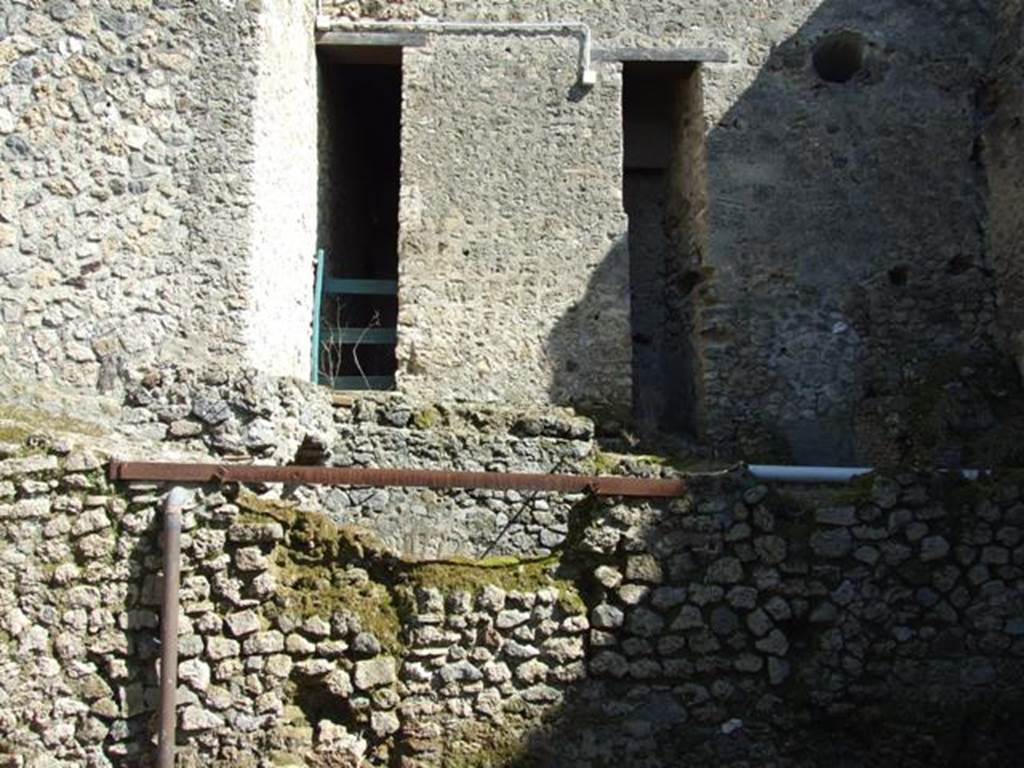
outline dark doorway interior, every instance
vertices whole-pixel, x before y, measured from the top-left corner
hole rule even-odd
[[[363,389],[386,389],[394,387],[395,357],[395,333],[398,305],[397,288],[401,99],[401,49],[370,46],[326,46],[319,49],[321,117],[320,132],[319,238],[326,255],[325,291],[321,311],[320,380],[340,388]]]
[[[624,63],[623,76],[624,160],[624,205],[629,218],[629,238],[633,349],[634,425],[643,437],[693,436],[700,432],[698,373],[699,363],[693,338],[696,321],[695,289],[701,281],[705,205],[704,136],[699,67],[691,63]]]

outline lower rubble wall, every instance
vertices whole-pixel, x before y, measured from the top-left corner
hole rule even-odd
[[[280,489],[196,488],[184,524],[179,685],[179,766],[381,766],[675,765],[683,753],[693,765],[1008,765],[1024,745],[1016,724],[1024,710],[1024,504],[1020,477],[1008,475],[968,485],[938,474],[880,474],[843,487],[770,488],[736,471],[690,477],[691,495],[668,502],[578,500],[569,510],[565,542],[534,558],[416,560],[380,545],[368,530],[336,525],[316,507],[316,495],[296,493],[302,507],[270,498]],[[24,445],[6,445],[0,465],[0,725],[0,766],[128,766],[152,764],[159,632],[160,504],[165,488],[153,485],[110,486],[100,457],[66,443],[29,438]]]

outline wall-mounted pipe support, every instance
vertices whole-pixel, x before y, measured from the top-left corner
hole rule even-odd
[[[160,621],[161,637],[159,723],[157,768],[173,768],[174,760],[176,725],[177,664],[178,647],[181,534],[182,526],[182,510],[188,498],[187,492],[181,487],[173,487],[166,498],[164,512],[164,573]]]
[[[580,86],[591,87],[596,83],[596,73],[592,65],[592,37],[590,27],[582,22],[571,21],[559,22],[497,22],[428,20],[416,21],[360,20],[336,19],[318,13],[316,20],[317,33],[341,32],[446,34],[463,35],[568,35],[576,37],[579,42],[578,68]]]

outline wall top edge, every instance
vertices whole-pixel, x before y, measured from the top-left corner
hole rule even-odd
[[[662,48],[630,48],[594,48],[593,57],[595,61],[642,62],[677,62],[726,63],[730,61],[729,56],[724,50],[713,48],[670,47]]]

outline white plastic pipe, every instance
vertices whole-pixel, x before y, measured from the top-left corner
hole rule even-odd
[[[804,466],[762,465],[749,465],[748,469],[753,476],[759,479],[774,481],[800,483],[845,483],[858,476],[870,473],[873,469],[862,467],[826,467]]]
[[[846,483],[856,477],[871,473],[875,468],[861,467],[825,467],[803,466],[765,465],[748,465],[748,469],[753,476],[761,480],[797,483]],[[958,470],[964,479],[971,480],[977,480],[982,474],[984,470],[972,469]]]
[[[571,35],[577,37],[580,43],[579,62],[579,84],[589,87],[596,83],[596,73],[592,67],[592,37],[590,27],[582,22],[460,22],[433,20],[413,21],[393,21],[337,19],[317,13],[316,26],[317,31],[378,32],[471,35]]]

